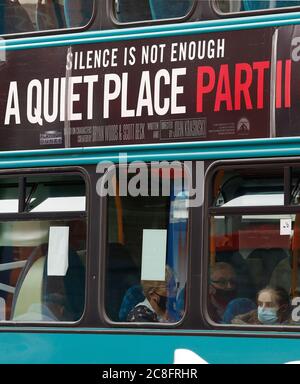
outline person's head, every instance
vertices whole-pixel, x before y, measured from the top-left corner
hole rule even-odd
[[[290,299],[288,293],[283,288],[279,287],[266,287],[259,292],[257,296],[258,314],[258,318],[261,323],[266,324],[271,324],[282,323],[288,319],[290,315]]]
[[[210,272],[210,285],[209,290],[210,294],[214,296],[215,300],[221,305],[226,306],[230,301],[236,297],[237,285],[236,278],[236,274],[233,268],[230,264],[223,262],[217,262],[211,267]]]
[[[166,265],[165,276],[165,280],[142,280],[141,283],[145,297],[147,298],[151,305],[158,315],[162,315],[165,314],[167,307],[167,303],[168,299],[176,297],[176,290],[174,276],[170,268]]]

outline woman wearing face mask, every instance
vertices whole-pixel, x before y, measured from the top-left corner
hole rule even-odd
[[[231,300],[235,299],[237,295],[237,281],[236,274],[233,268],[230,264],[223,262],[216,262],[210,269],[210,282],[208,292],[208,312],[212,320],[218,323],[223,323],[223,316],[226,309]]]
[[[242,315],[236,316],[232,321],[233,324],[252,324],[261,325],[259,324],[268,325],[285,324],[290,322],[291,309],[290,304],[290,299],[288,294],[283,288],[279,287],[266,287],[259,292],[257,298],[257,309]]]
[[[174,321],[170,318],[168,308],[169,306],[169,302],[176,298],[176,293],[174,285],[171,283],[175,281],[174,280],[173,274],[170,268],[167,265],[166,269],[165,280],[163,281],[144,280],[141,283],[145,297],[145,300],[137,304],[129,313],[127,317],[127,321],[134,322],[161,322]]]

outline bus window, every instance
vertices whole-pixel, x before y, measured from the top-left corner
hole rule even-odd
[[[93,9],[93,0],[20,0],[0,0],[0,20],[4,20],[0,27],[0,33],[5,34],[22,33],[27,32],[69,28],[82,27],[86,25],[92,17]]]
[[[74,195],[74,186],[78,185],[79,179],[77,175],[64,175],[64,177],[49,174],[48,176],[28,176],[30,188],[26,186],[26,177],[20,175],[18,189],[18,209],[8,221],[1,217],[2,212],[0,210],[0,281],[1,321],[28,322],[46,322],[77,321],[83,315],[85,291],[86,239],[86,228],[85,209],[76,210],[72,201],[73,211],[67,206],[65,210],[56,209],[57,202],[48,205],[46,210],[28,210],[26,202],[33,202],[37,208],[53,195],[54,185],[59,192],[63,186],[65,199]],[[11,189],[11,183],[0,186],[1,195],[4,188]],[[39,189],[39,182],[43,185]]]
[[[275,288],[280,286],[289,296],[292,288],[292,270],[291,265],[292,261],[291,240],[292,234],[282,234],[282,222],[289,223],[293,226],[295,221],[295,215],[283,214],[279,215],[236,215],[212,216],[210,224],[211,231],[214,235],[210,238],[211,243],[210,278],[210,289],[208,307],[210,317],[216,322],[223,323],[260,324],[255,315],[258,294],[267,287]],[[248,316],[252,310],[252,315]]]
[[[223,13],[244,12],[249,11],[264,10],[278,8],[293,7],[297,7],[300,5],[300,1],[296,0],[286,0],[288,1],[282,0],[215,0],[215,6],[217,10]]]
[[[214,196],[209,222],[209,280],[207,308],[210,319],[217,323],[224,324],[259,325],[274,325],[278,324],[299,325],[298,317],[293,318],[293,299],[300,297],[300,216],[296,208],[291,204],[296,204],[298,193],[298,177],[299,171],[292,168],[276,166],[274,169],[261,167],[254,168],[226,169],[219,169],[214,175],[212,188]],[[264,318],[263,302],[268,296],[272,303],[273,320],[269,322]],[[283,171],[285,180],[283,184]]]
[[[170,176],[163,175],[158,169],[149,169],[149,182],[138,187],[142,194],[130,193],[108,197],[108,238],[106,260],[106,278],[105,309],[108,316],[112,321],[133,322],[156,322],[173,323],[177,322],[182,318],[185,307],[185,298],[188,248],[187,247],[188,217],[187,198],[180,182],[183,169],[179,168],[179,173],[175,172]],[[129,187],[133,185],[135,176],[128,176]],[[119,188],[119,179],[121,184],[121,175],[116,181],[116,192]],[[153,188],[156,180],[157,189]]]
[[[194,0],[114,0],[114,10],[115,18],[120,22],[126,23],[131,22],[147,20],[155,20],[177,18],[181,18],[187,15],[191,9],[194,3]]]

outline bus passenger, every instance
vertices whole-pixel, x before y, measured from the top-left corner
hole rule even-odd
[[[174,281],[174,277],[171,270],[167,265],[166,270],[165,280],[161,281],[157,280],[142,280],[141,283],[143,290],[145,300],[137,304],[129,313],[127,317],[127,321],[134,322],[164,322],[173,321],[168,310],[169,302],[176,298],[176,291]]]
[[[231,265],[227,263],[223,262],[217,262],[210,270],[210,279],[208,305],[208,312],[212,320],[218,323],[222,323],[224,313],[229,302],[235,298],[237,294],[237,280],[235,271]]]
[[[266,287],[259,292],[257,296],[257,302],[258,308],[247,313],[242,315],[236,316],[232,321],[233,324],[250,324],[257,325],[261,324],[265,325],[284,324],[290,323],[291,308],[290,303],[290,299],[288,293],[281,287]]]

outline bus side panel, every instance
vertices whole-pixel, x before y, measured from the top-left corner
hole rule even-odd
[[[47,363],[87,363],[91,364],[136,363],[152,364],[167,363],[174,363],[174,356],[179,350],[186,349],[181,354],[181,358],[176,357],[176,363],[183,363],[184,355],[188,355],[191,363],[198,363],[202,360],[208,363],[239,363],[243,364],[272,363],[280,364],[300,360],[300,340],[291,338],[287,339],[263,335],[256,337],[242,335],[234,337],[230,336],[225,337],[216,335],[181,336],[141,335],[75,334],[47,333],[29,333],[1,333],[0,363]]]

